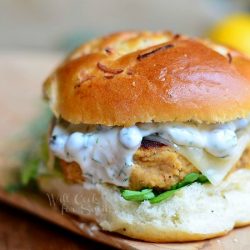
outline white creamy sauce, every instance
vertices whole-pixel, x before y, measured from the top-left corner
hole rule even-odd
[[[60,124],[56,125],[52,133],[50,148],[56,156],[68,162],[77,162],[83,171],[85,178],[91,182],[105,182],[114,184],[118,186],[128,186],[130,173],[133,162],[133,156],[141,144],[143,137],[149,136],[159,141],[163,141],[171,146],[178,152],[185,157],[205,175],[215,185],[221,182],[233,166],[239,159],[250,140],[250,118],[245,119],[239,119],[229,123],[214,125],[197,125],[190,123],[161,123],[141,124],[127,128],[117,127],[94,126],[78,125],[64,125]]]

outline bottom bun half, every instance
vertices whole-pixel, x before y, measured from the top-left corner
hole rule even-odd
[[[116,232],[132,238],[153,242],[178,242],[202,240],[226,234],[235,227],[242,226],[250,224],[250,170],[245,169],[241,169],[234,172],[218,186],[213,186],[209,184],[202,185],[197,183],[190,185],[179,190],[174,197],[169,200],[156,204],[151,204],[147,201],[140,203],[124,200],[120,194],[119,189],[106,185],[99,184],[95,185],[85,184],[66,184],[63,179],[52,177],[39,177],[39,184],[41,189],[49,195],[55,196],[62,204],[62,210],[79,215],[83,219],[94,220],[104,230]]]

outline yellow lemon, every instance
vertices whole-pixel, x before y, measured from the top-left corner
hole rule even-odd
[[[209,35],[212,40],[219,43],[224,44],[237,49],[250,55],[250,14],[236,14],[231,16],[230,16],[220,22],[211,30]]]

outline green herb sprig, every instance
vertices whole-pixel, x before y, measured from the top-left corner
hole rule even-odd
[[[140,191],[126,190],[122,190],[121,193],[123,198],[130,201],[140,201],[149,200],[155,197],[155,194],[154,194],[152,189],[145,189]]]
[[[191,173],[187,175],[186,175],[183,180],[178,183],[174,185],[168,190],[164,192],[157,195],[156,195],[152,189],[144,189],[140,191],[126,190],[122,190],[121,193],[122,197],[126,200],[131,201],[135,201],[140,202],[145,200],[149,200],[150,203],[153,204],[161,202],[165,200],[167,200],[173,197],[177,190],[178,190],[184,187],[192,184],[195,182],[201,183],[202,184],[208,182],[208,181],[207,177],[201,174],[197,173]]]

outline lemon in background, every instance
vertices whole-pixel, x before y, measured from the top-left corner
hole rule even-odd
[[[237,14],[228,17],[225,19],[221,21],[213,27],[209,33],[209,37],[214,41],[219,43],[224,44],[250,55],[250,14]]]

